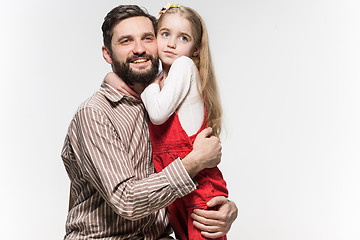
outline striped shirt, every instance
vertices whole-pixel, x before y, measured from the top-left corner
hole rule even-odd
[[[171,232],[165,208],[177,198],[184,196],[193,191],[196,187],[179,159],[175,161],[160,173],[155,173],[151,155],[151,146],[148,128],[148,117],[143,104],[140,100],[122,94],[104,82],[99,91],[80,106],[70,124],[61,155],[67,172],[72,184],[71,193],[75,202],[67,217],[65,239],[138,239],[151,240],[156,239]]]

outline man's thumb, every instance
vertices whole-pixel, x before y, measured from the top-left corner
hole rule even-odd
[[[199,135],[204,138],[208,137],[210,136],[212,132],[212,128],[210,127],[208,127],[206,128],[199,133],[198,135]]]

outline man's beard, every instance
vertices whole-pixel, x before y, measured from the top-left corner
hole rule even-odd
[[[134,85],[136,83],[140,83],[149,84],[154,80],[157,75],[159,67],[159,59],[154,57],[150,55],[144,54],[140,54],[142,55],[135,55],[131,57],[127,58],[125,62],[121,62],[116,59],[112,56],[113,66],[113,70],[124,82],[130,86]],[[151,63],[151,68],[148,70],[144,72],[139,72],[135,71],[130,68],[130,64],[133,59],[140,58],[138,57],[143,57],[148,58]]]

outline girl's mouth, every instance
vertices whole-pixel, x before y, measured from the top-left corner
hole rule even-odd
[[[175,55],[175,53],[170,51],[164,51],[165,54],[170,55]]]

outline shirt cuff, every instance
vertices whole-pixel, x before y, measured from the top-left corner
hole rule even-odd
[[[166,177],[170,183],[170,185],[179,198],[180,198],[190,193],[197,188],[195,184],[184,167],[179,157],[165,168],[163,169],[163,173],[164,171]]]

